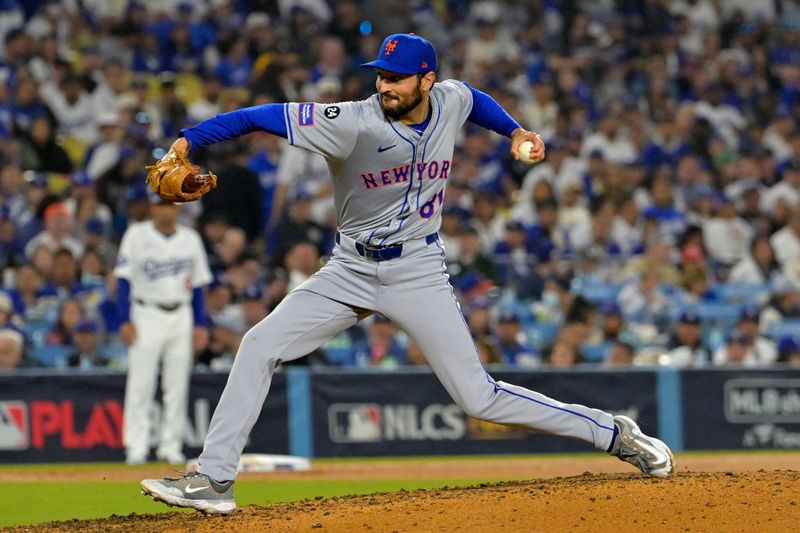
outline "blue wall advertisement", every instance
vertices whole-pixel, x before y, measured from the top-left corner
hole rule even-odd
[[[125,375],[116,374],[79,374],[67,375],[41,374],[0,376],[0,463],[91,461],[124,461],[122,430]],[[200,453],[212,414],[227,379],[225,374],[194,374],[192,378],[187,426],[184,440],[186,457],[195,457]],[[273,381],[268,402],[251,435],[247,451],[267,453],[288,453],[286,379],[280,374]],[[152,427],[159,428],[161,405],[159,399],[151,413]],[[151,443],[155,446],[159,435],[151,433]]]
[[[432,373],[349,374],[346,379],[335,373],[315,375],[312,382],[315,456],[336,456],[425,455],[479,453],[487,454],[589,451],[594,449],[586,443],[534,433],[519,428],[502,426],[467,417],[448,395]],[[497,373],[492,376],[497,380],[523,386],[567,403],[577,403],[635,417],[645,428],[657,428],[657,410],[655,392],[655,375],[651,372],[552,372]]]
[[[456,405],[432,373],[426,371],[366,372],[302,369],[299,380],[276,373],[266,402],[244,452],[281,454],[292,453],[322,457],[537,453],[591,451],[592,447],[584,442],[534,433],[470,418]],[[635,418],[647,434],[658,435],[660,430],[669,429],[677,450],[750,449],[779,449],[800,448],[800,370],[633,370],[621,371],[525,371],[492,373],[495,380],[522,386],[565,403],[576,403]],[[66,374],[35,372],[0,375],[0,463],[91,461],[123,461],[122,430],[125,374]],[[227,379],[227,374],[200,373],[193,375],[184,452],[189,458],[199,455],[213,412]],[[161,408],[158,400],[151,415],[154,427],[159,426]],[[150,440],[154,446],[158,436],[153,432]]]
[[[681,377],[683,410],[684,442],[686,449],[783,449],[800,448],[800,371],[795,370],[771,371],[748,371],[696,370],[683,372]]]

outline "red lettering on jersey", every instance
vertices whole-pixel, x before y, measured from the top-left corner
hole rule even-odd
[[[387,41],[385,48],[385,55],[387,56],[394,52],[396,49],[398,40]]]
[[[395,167],[392,169],[395,177],[395,183],[407,182],[409,173],[410,165],[406,165],[402,167]]]
[[[428,163],[426,162],[420,162],[422,163],[417,163],[416,167],[417,165],[418,180],[422,180],[423,178],[423,174],[426,168]]]
[[[365,174],[361,174],[361,177],[364,183],[366,189],[370,189],[378,187],[375,177],[373,173],[367,173]]]
[[[428,173],[429,179],[436,179],[438,175],[439,171],[439,165],[438,161],[431,161],[428,168]]]
[[[445,180],[448,178],[448,173],[450,165],[450,161],[445,159],[442,163],[441,171],[440,175],[440,179]]]

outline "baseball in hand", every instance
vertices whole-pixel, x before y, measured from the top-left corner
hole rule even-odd
[[[534,147],[533,143],[530,141],[525,141],[520,144],[518,149],[519,161],[529,165],[539,162],[542,158],[537,158],[535,159],[531,157],[531,152]]]

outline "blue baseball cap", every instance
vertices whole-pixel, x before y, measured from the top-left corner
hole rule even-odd
[[[747,305],[742,308],[740,313],[739,320],[744,321],[759,322],[761,312],[759,307],[755,305]]]
[[[700,316],[696,311],[692,310],[684,310],[680,315],[679,322],[683,323],[692,324],[701,324],[702,320]]]
[[[97,333],[98,329],[97,323],[90,319],[82,319],[75,325],[75,333]]]
[[[103,235],[105,232],[105,225],[101,219],[95,218],[91,218],[86,221],[85,228],[87,232],[96,235]]]
[[[359,65],[363,68],[377,68],[392,72],[403,74],[410,74],[434,72],[437,70],[437,58],[435,49],[431,43],[422,37],[410,34],[392,34],[384,40],[376,60]]]
[[[70,181],[73,186],[78,185],[90,185],[94,184],[94,180],[83,170],[79,170],[74,172],[72,176]]]
[[[142,183],[141,185],[134,185],[128,188],[126,192],[126,199],[128,203],[137,202],[146,202],[149,200],[149,196],[147,192],[148,188]]]
[[[620,306],[616,302],[612,301],[607,301],[602,304],[600,309],[602,315],[607,316],[622,316],[622,312]]]
[[[520,319],[516,312],[512,310],[503,310],[499,315],[497,321],[501,324],[515,323],[519,323]]]
[[[240,300],[245,301],[251,301],[260,300],[263,298],[264,294],[261,288],[257,285],[251,285],[243,290],[240,296]]]
[[[727,339],[727,343],[748,344],[753,343],[753,337],[745,333],[738,330],[733,330],[728,334]]]

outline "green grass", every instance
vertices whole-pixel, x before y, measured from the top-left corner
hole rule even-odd
[[[137,482],[110,482],[4,482],[0,491],[0,527],[15,525],[25,525],[53,521],[107,517],[113,514],[122,515],[133,513],[158,513],[173,510],[140,494]],[[274,481],[237,481],[235,490],[237,505],[262,504],[301,500],[318,496],[327,497],[380,492],[449,486],[467,486],[486,481],[499,481],[499,479],[485,479],[461,480],[318,480]]]
[[[12,525],[22,525],[61,520],[98,518],[135,513],[151,513],[170,512],[170,509],[139,494],[138,482],[100,481],[95,482],[76,481],[72,482],[3,482],[0,486],[0,528]],[[300,500],[317,496],[328,497],[346,495],[449,486],[467,486],[483,482],[502,481],[508,478],[486,478],[482,479],[368,480],[241,480],[236,483],[236,497],[238,505],[263,504]],[[515,459],[540,460],[568,457],[579,461],[583,458],[600,457],[597,453],[570,454],[470,456],[314,459],[316,464],[344,464],[395,461],[399,463],[414,461],[440,462],[454,460],[474,460],[478,461]],[[56,468],[64,472],[88,472],[124,468],[120,463],[66,463],[62,464],[48,464],[0,465],[0,472],[22,472]],[[742,455],[742,450],[734,451],[704,451],[682,452],[679,456],[711,456]],[[747,455],[763,455],[796,453],[800,454],[800,450],[747,450]]]

